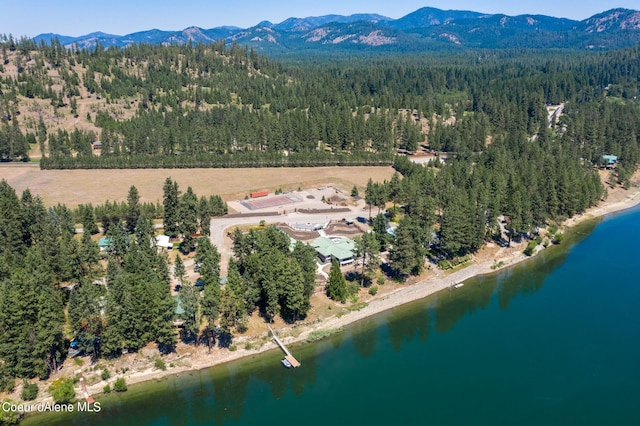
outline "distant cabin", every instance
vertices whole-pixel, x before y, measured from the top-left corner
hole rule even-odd
[[[104,237],[100,238],[98,243],[100,251],[106,251],[106,250],[111,243],[112,241],[112,239],[107,237]]]
[[[615,165],[616,167],[618,161],[618,157],[614,155],[602,155],[601,159],[601,163],[605,168],[610,169],[615,168]]]
[[[92,143],[92,146],[93,150],[101,150],[102,148],[102,142],[100,141],[96,141]]]
[[[169,250],[173,249],[173,245],[170,241],[170,237],[166,235],[159,235],[155,237],[155,242],[157,247],[159,248],[163,248]]]
[[[251,198],[255,198],[264,197],[268,195],[270,191],[266,190],[262,190],[260,191],[256,191],[251,193],[250,196]]]
[[[113,244],[113,239],[109,237],[101,237],[99,240],[98,245],[101,252],[107,251],[109,247]],[[125,236],[125,242],[128,246],[130,242],[130,240],[129,236]]]

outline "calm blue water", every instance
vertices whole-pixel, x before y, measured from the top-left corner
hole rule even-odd
[[[303,364],[298,370],[286,370],[279,365],[280,353],[274,352],[188,375],[133,387],[123,396],[113,395],[102,399],[103,412],[71,417],[37,417],[29,420],[33,424],[238,425],[313,424],[358,425],[418,424],[433,425],[640,425],[640,209],[605,218],[599,225],[583,225],[559,248],[550,249],[533,260],[497,274],[468,281],[463,288],[443,293],[360,322],[320,344],[296,346],[293,351]]]

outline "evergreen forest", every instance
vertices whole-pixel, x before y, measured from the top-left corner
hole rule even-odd
[[[359,56],[346,61],[276,62],[237,44],[162,46],[137,44],[124,48],[69,50],[56,41],[49,44],[3,37],[0,46],[0,161],[7,162],[38,160],[42,169],[236,167],[350,165],[390,165],[397,171],[389,181],[368,183],[363,196],[375,214],[369,218],[372,231],[355,240],[362,287],[379,266],[379,253],[390,252],[384,274],[401,280],[421,273],[427,259],[450,262],[477,252],[488,241],[535,240],[540,230],[586,210],[607,197],[603,183],[604,155],[616,155],[618,164],[606,173],[608,185],[628,187],[640,160],[640,48],[594,52],[509,50],[503,51],[476,50],[415,56]],[[179,338],[188,344],[230,346],[234,332],[242,332],[255,312],[270,322],[277,316],[290,324],[307,317],[316,277],[316,251],[271,227],[233,233],[233,254],[224,286],[221,282],[219,249],[208,238],[210,218],[227,214],[227,206],[219,196],[201,197],[169,178],[163,184],[164,198],[155,203],[142,203],[135,185],[130,188],[125,203],[84,204],[72,209],[64,205],[48,206],[27,190],[19,195],[4,179],[0,186],[0,390],[12,389],[18,378],[49,377],[69,355],[69,342],[93,357],[115,357],[154,342],[163,353],[174,350]],[[182,255],[193,253],[200,273],[197,283],[188,282],[182,257],[156,249],[154,219],[160,221]],[[339,269],[332,268],[327,294],[343,302],[350,292]],[[414,156],[427,153],[435,158],[425,166],[410,161]],[[110,242],[103,253],[91,236],[100,233]],[[547,106],[563,105],[562,115],[550,120]],[[177,297],[171,297],[171,277],[180,284]],[[387,233],[389,218],[398,222],[394,235]],[[83,236],[76,235],[76,224],[82,224]]]

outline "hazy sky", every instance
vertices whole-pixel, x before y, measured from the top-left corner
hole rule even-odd
[[[289,17],[301,17],[331,14],[376,13],[396,19],[425,6],[443,9],[468,10],[486,13],[503,13],[508,15],[529,14],[540,14],[581,20],[603,11],[618,7],[640,9],[640,2],[636,0],[542,0],[531,1],[511,0],[434,0],[430,1],[408,0],[397,1],[381,0],[205,0],[38,0],[3,0],[0,12],[0,34],[26,35],[31,37],[39,34],[52,32],[63,35],[78,36],[97,31],[120,35],[155,28],[166,30],[181,30],[189,26],[212,28],[217,26],[230,25],[246,28],[265,20],[277,23]]]

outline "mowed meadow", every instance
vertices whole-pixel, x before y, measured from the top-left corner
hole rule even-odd
[[[394,171],[391,167],[322,167],[300,168],[240,168],[218,169],[172,169],[80,170],[40,170],[35,166],[0,166],[0,179],[4,179],[19,193],[28,188],[33,194],[41,196],[46,205],[62,203],[70,207],[88,203],[99,204],[107,200],[116,201],[125,201],[129,187],[134,184],[139,191],[142,202],[155,202],[163,198],[162,186],[167,176],[178,182],[183,191],[190,185],[197,194],[205,195],[218,194],[227,200],[241,198],[252,191],[267,189],[274,191],[279,188],[286,190],[324,185],[335,185],[345,190],[350,190],[353,185],[364,188],[369,178],[376,182],[390,179]]]

